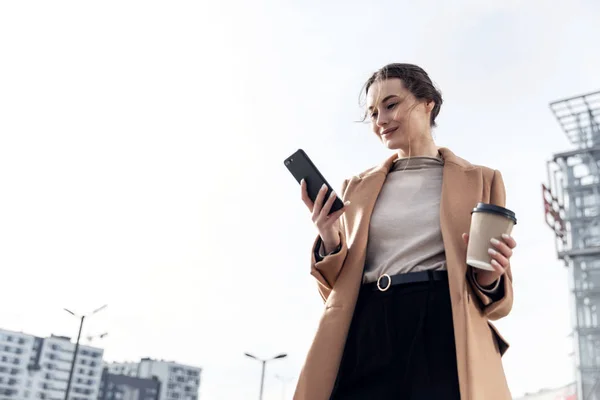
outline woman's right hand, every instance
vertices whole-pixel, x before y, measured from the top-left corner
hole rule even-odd
[[[339,246],[340,242],[339,232],[340,232],[339,218],[345,211],[350,202],[348,201],[344,203],[344,207],[330,215],[329,214],[336,197],[335,191],[332,191],[329,197],[325,199],[327,191],[327,186],[323,184],[316,198],[314,204],[308,194],[305,180],[301,180],[301,190],[302,200],[312,214],[312,220],[316,227],[323,242],[325,252],[327,253]]]

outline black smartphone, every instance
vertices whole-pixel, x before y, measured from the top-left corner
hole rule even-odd
[[[285,159],[284,163],[287,168],[299,183],[300,183],[303,178],[305,180],[309,197],[314,203],[319,191],[324,184],[328,187],[327,192],[324,198],[326,202],[333,189],[303,150],[300,149],[293,154]],[[330,214],[341,209],[345,206],[339,196],[337,196],[332,206],[329,214]]]

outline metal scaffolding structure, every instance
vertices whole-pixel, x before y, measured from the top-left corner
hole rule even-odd
[[[574,150],[555,154],[547,164],[548,184],[542,186],[546,222],[556,233],[556,249],[558,257],[569,270],[570,280],[569,284],[572,295],[572,316],[577,394],[578,400],[600,400],[600,193],[600,91],[553,102],[549,105],[570,142],[575,146]]]

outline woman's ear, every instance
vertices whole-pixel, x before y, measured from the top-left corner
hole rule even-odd
[[[431,100],[428,100],[426,104],[426,109],[431,113],[435,106],[435,101]]]

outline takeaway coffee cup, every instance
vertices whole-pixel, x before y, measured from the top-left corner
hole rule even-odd
[[[490,204],[482,203],[478,203],[476,207],[472,210],[471,222],[467,252],[467,265],[485,270],[495,271],[491,264],[491,257],[487,251],[492,246],[490,240],[493,238],[502,241],[502,234],[511,234],[513,228],[517,222],[516,217],[514,212],[502,207]]]

